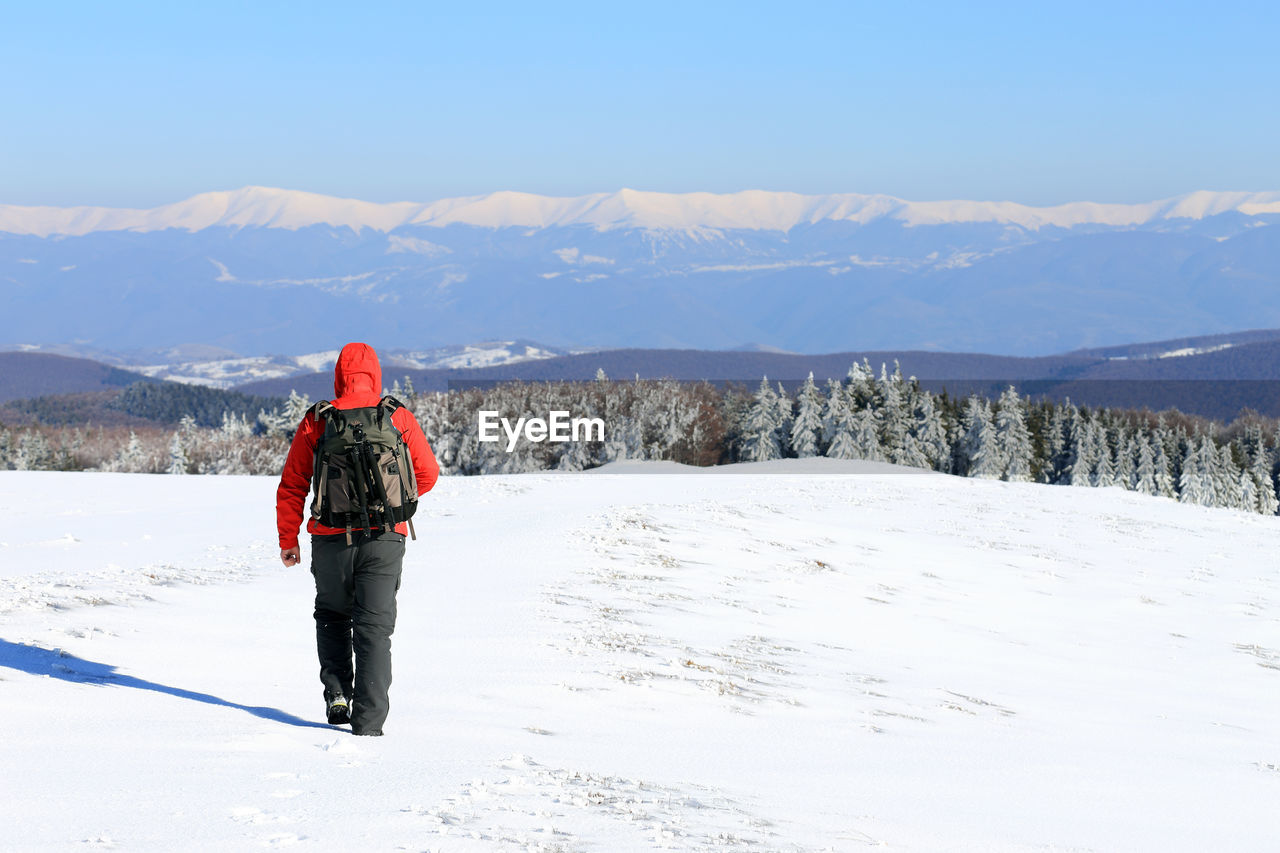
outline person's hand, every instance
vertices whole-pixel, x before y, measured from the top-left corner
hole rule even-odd
[[[300,560],[300,548],[296,546],[288,549],[282,549],[280,554],[283,565],[287,567],[291,567],[297,564]]]

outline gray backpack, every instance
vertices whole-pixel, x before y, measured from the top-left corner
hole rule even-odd
[[[325,400],[312,406],[311,414],[326,427],[316,446],[313,474],[312,518],[324,526],[346,529],[347,544],[352,544],[352,531],[366,529],[392,531],[397,523],[407,521],[411,535],[416,539],[411,519],[417,507],[418,491],[411,458],[403,436],[392,422],[392,414],[403,405],[388,395],[375,406],[340,410]]]

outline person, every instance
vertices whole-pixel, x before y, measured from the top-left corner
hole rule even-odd
[[[380,735],[388,713],[391,676],[391,638],[396,622],[396,594],[400,587],[407,526],[402,522],[389,531],[379,527],[348,530],[326,527],[311,517],[306,527],[311,536],[311,567],[316,589],[314,613],[317,649],[329,723],[350,723],[355,735]],[[282,561],[287,568],[301,561],[298,536],[305,502],[311,488],[316,446],[326,427],[314,408],[300,422],[287,455],[277,491],[277,522]],[[382,374],[376,352],[365,343],[349,343],[342,349],[335,366],[333,406],[340,410],[378,406],[381,400]],[[419,495],[431,490],[438,478],[440,468],[417,420],[407,408],[397,408],[390,421],[401,434],[409,452]]]

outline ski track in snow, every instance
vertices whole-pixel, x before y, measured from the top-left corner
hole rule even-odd
[[[0,476],[0,510],[20,522],[0,535],[0,707],[19,723],[0,770],[25,784],[0,810],[13,842],[23,847],[297,849],[336,848],[490,851],[969,849],[1263,849],[1279,828],[1267,803],[1280,793],[1280,740],[1270,722],[1280,690],[1280,621],[1275,519],[1177,505],[1128,493],[912,477],[678,477],[539,475],[445,480],[424,503],[406,561],[389,737],[363,740],[319,723],[306,573],[280,569],[269,532],[274,480],[253,478],[158,478],[141,475],[75,475],[83,492],[127,485],[139,510],[173,532],[166,563],[123,515],[104,529],[22,513],[29,500],[54,500],[68,475]],[[202,531],[170,516],[177,496],[214,490],[237,500]]]

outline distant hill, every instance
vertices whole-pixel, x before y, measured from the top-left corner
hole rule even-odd
[[[1280,341],[1280,329],[1264,329],[1180,338],[1143,343],[1138,343],[1107,347],[1075,350],[1068,355],[1093,358],[1121,360],[1132,359],[1166,359],[1257,343]]]
[[[0,403],[30,397],[100,391],[123,387],[139,381],[152,381],[143,375],[90,360],[42,353],[0,352]]]
[[[445,390],[451,387],[480,387],[500,381],[590,380],[602,369],[613,380],[666,378],[734,382],[753,388],[764,375],[791,388],[812,372],[818,381],[844,378],[851,364],[866,359],[876,371],[899,362],[905,375],[918,377],[929,390],[995,396],[1010,382],[1027,394],[1058,400],[1068,398],[1081,405],[1161,410],[1171,408],[1228,421],[1245,408],[1280,418],[1280,330],[1259,330],[1229,334],[1193,337],[1035,357],[920,351],[856,351],[811,355],[754,350],[614,349],[476,367],[415,369],[392,363],[384,364],[384,382],[388,388],[408,377],[417,390]],[[333,396],[331,370],[239,384],[233,392],[176,383],[155,383],[130,372],[88,360],[47,354],[0,353],[0,375],[8,404],[0,408],[0,422],[17,423],[35,419],[51,423],[111,423],[134,417],[170,424],[186,412],[214,424],[224,409],[253,416],[259,407],[269,408],[294,389],[316,400]],[[154,385],[132,385],[140,380]]]
[[[652,349],[621,349],[571,355],[482,368],[414,370],[384,368],[384,382],[388,387],[408,375],[417,390],[436,390],[508,380],[544,381],[592,379],[601,368],[610,379],[661,378],[742,382],[755,386],[763,376],[782,381],[801,381],[812,371],[817,381],[845,378],[851,364],[867,359],[877,371],[883,363],[891,369],[896,359],[906,374],[935,379],[1073,378],[1096,363],[1098,359],[1069,356],[1026,358],[972,354],[896,351],[850,352],[815,355],[761,352]],[[295,390],[314,398],[332,395],[332,372],[249,383],[236,388],[246,393],[280,395]]]
[[[812,371],[817,381],[844,378],[851,363],[865,359],[877,370],[898,361],[905,375],[918,377],[929,390],[995,396],[1010,382],[1026,393],[1057,400],[1068,398],[1081,405],[1180,410],[1229,421],[1246,407],[1275,418],[1280,412],[1280,350],[1280,332],[1245,333],[1239,340],[1258,340],[1220,349],[1223,337],[1182,339],[1160,350],[1157,344],[1133,345],[1152,352],[1193,351],[1161,358],[1110,358],[1084,353],[1028,358],[979,354],[911,351],[876,351],[807,355],[761,352],[638,349],[608,350],[477,369],[384,370],[384,382],[388,387],[408,376],[417,390],[444,390],[450,387],[482,386],[503,380],[588,380],[601,368],[610,379],[665,378],[738,382],[753,388],[763,375],[792,387]],[[247,384],[236,389],[246,393],[281,396],[294,389],[314,399],[332,396],[332,373],[327,372]]]

